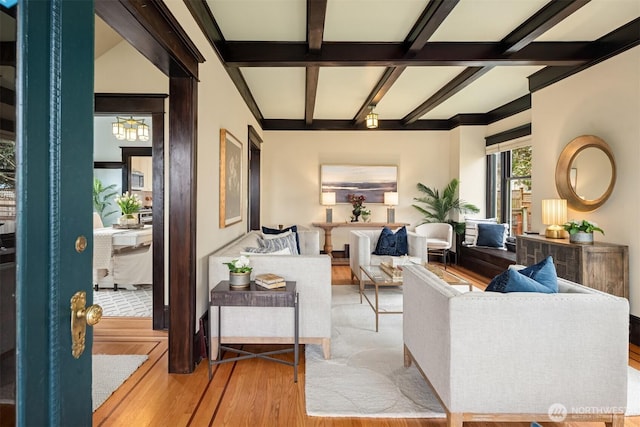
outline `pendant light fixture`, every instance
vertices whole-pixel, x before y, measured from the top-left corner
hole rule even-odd
[[[116,117],[117,121],[112,123],[112,134],[119,140],[126,140],[130,142],[138,140],[145,142],[149,140],[149,126],[144,123],[144,119],[138,120],[131,116],[128,118]]]
[[[378,114],[373,111],[375,107],[376,106],[372,105],[368,108],[370,108],[370,112],[367,114],[366,119],[366,127],[370,129],[373,129],[378,127]]]

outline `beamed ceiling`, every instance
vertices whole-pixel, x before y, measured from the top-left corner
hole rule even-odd
[[[612,56],[638,45],[640,41],[640,0],[183,0],[213,47],[250,110],[265,130],[365,130],[364,119],[372,105],[380,119],[380,130],[416,130],[451,129],[462,124],[486,124],[530,108],[532,93]],[[0,130],[12,132],[15,127],[15,13],[0,6]],[[96,25],[96,57],[121,41],[120,37],[98,19]],[[131,0],[144,6],[144,2],[157,0]]]
[[[372,105],[381,120],[379,129],[400,130],[450,129],[460,124],[486,124],[530,107],[531,93],[638,44],[640,37],[640,0],[261,0],[185,0],[192,14],[218,55],[249,108],[265,130],[342,130],[365,129],[364,120]]]

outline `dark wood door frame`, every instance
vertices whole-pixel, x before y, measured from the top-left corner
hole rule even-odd
[[[191,373],[194,369],[195,304],[196,268],[195,236],[196,230],[195,222],[196,202],[195,179],[197,132],[197,92],[198,64],[204,62],[204,58],[162,0],[139,1],[135,0],[95,0],[95,12],[99,16],[137,50],[169,77],[170,96],[169,101],[169,150],[168,169],[171,173],[169,183],[169,211],[167,216],[169,231],[169,358],[168,369],[170,373]]]
[[[248,130],[249,152],[248,151],[249,177],[249,187],[248,191],[249,197],[247,231],[255,230],[259,230],[261,225],[261,219],[260,215],[261,203],[260,178],[261,174],[261,145],[263,141],[253,126],[249,125]]]
[[[128,188],[128,171],[130,167],[130,156],[135,155],[152,155],[153,180],[152,185],[154,197],[153,222],[153,303],[153,328],[157,330],[162,329],[167,329],[169,321],[168,309],[165,305],[164,297],[165,293],[165,272],[164,199],[164,123],[166,94],[133,94],[95,93],[95,114],[150,114],[152,118],[152,147],[129,147],[123,148],[122,167],[123,174],[122,184],[123,188]]]

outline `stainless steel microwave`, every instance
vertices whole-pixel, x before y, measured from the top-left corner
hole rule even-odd
[[[131,190],[143,190],[144,188],[144,174],[141,172],[136,171],[132,171],[131,174]]]

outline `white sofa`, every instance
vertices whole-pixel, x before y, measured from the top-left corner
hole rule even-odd
[[[400,263],[399,257],[392,257],[384,255],[373,255],[379,238],[382,232],[382,228],[379,229],[356,230],[350,231],[350,257],[351,279],[361,280],[360,265],[379,265],[381,261]],[[408,254],[412,262],[417,263],[423,263],[427,261],[427,240],[426,236],[421,236],[411,231],[407,230]]]
[[[425,268],[410,266],[404,269],[404,302],[403,325],[406,367],[414,361],[439,397],[447,412],[448,426],[462,426],[463,421],[547,421],[567,410],[566,420],[603,421],[622,426],[627,402],[628,329],[629,309],[627,300],[559,279],[559,294],[473,292],[461,293],[439,279]]]
[[[319,255],[319,230],[298,230],[301,255],[281,255],[253,254],[249,256],[252,269],[251,278],[263,273],[276,273],[291,281],[296,281],[299,295],[299,340],[301,344],[322,344],[324,358],[330,358],[331,319],[331,261],[329,255]],[[290,308],[238,307],[222,307],[222,343],[293,343],[293,318]],[[258,239],[262,234],[257,231],[252,231],[210,255],[208,276],[209,291],[220,282],[229,278],[229,269],[224,263],[237,258],[246,247],[258,247]],[[212,336],[217,330],[217,308],[210,308],[211,328],[212,358],[217,357],[217,337]]]

